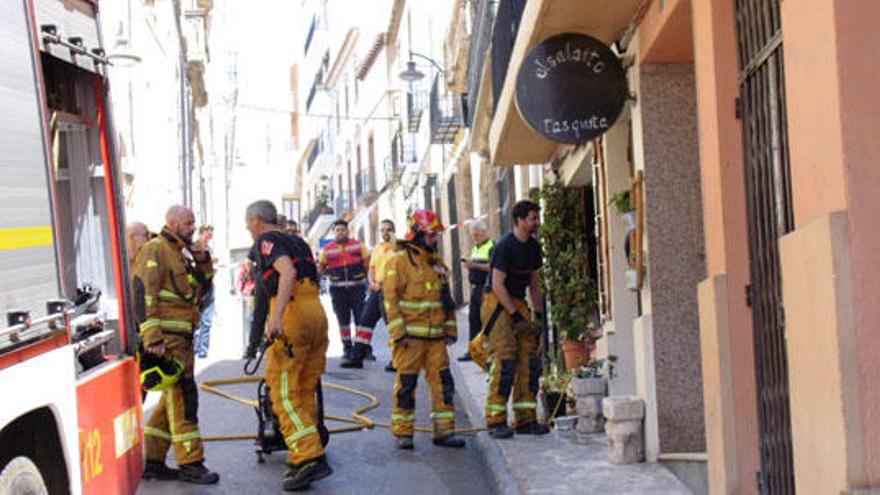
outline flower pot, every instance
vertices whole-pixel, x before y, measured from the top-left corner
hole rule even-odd
[[[554,425],[558,431],[569,431],[574,430],[578,420],[578,416],[559,416],[555,418]]]
[[[560,344],[563,352],[566,368],[570,370],[576,370],[581,363],[588,363],[590,358],[591,347],[589,343],[585,341],[564,341]]]
[[[548,392],[546,390],[542,396],[544,401],[543,405],[547,422],[548,421],[566,415],[566,394],[559,392]]]
[[[626,286],[627,289],[635,291],[639,289],[638,284],[638,277],[636,269],[627,269],[624,274],[625,274]]]
[[[627,231],[631,231],[636,229],[636,215],[635,211],[629,211],[621,215],[626,225]]]

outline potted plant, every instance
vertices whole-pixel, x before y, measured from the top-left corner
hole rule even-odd
[[[322,214],[332,214],[333,210],[329,203],[329,198],[326,190],[321,191],[316,199],[315,206],[319,209]]]
[[[636,227],[636,219],[635,212],[630,201],[630,190],[626,190],[615,193],[610,197],[609,205],[614,206],[617,212],[621,215],[627,226],[628,231],[634,230]]]
[[[548,351],[544,369],[541,379],[541,386],[543,401],[543,407],[548,421],[566,415],[567,392],[572,378],[572,372],[564,367],[560,365],[558,353],[552,349]]]
[[[617,358],[613,354],[604,359],[596,359],[589,363],[580,364],[571,381],[571,391],[570,396],[574,399],[577,418],[576,430],[580,433],[594,433],[601,432],[604,428],[604,420],[602,402],[606,392],[606,376],[610,378],[613,376],[613,368]]]
[[[594,331],[598,297],[596,281],[590,276],[587,241],[585,232],[586,216],[583,193],[578,189],[562,187],[559,183],[547,183],[541,188],[540,196],[543,201],[544,219],[540,229],[540,235],[547,260],[541,270],[541,279],[545,293],[550,301],[550,321],[558,333],[568,369],[574,369],[582,362],[589,362],[597,335]]]

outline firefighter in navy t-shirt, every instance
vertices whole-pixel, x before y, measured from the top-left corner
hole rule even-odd
[[[539,346],[540,333],[537,326],[529,324],[531,317],[525,298],[528,289],[536,320],[543,318],[539,310],[542,299],[538,271],[542,264],[542,251],[539,242],[532,236],[537,231],[540,207],[531,201],[522,200],[513,207],[514,231],[502,237],[495,247],[491,261],[491,270],[481,309],[484,333],[488,335],[491,360],[489,387],[485,414],[488,431],[494,438],[510,438],[515,431],[519,434],[545,434],[550,430],[536,419],[538,383],[542,368]],[[507,420],[507,405],[511,391],[513,391],[514,429],[509,428]]]

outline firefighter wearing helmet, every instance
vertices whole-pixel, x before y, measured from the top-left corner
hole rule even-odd
[[[445,229],[438,216],[430,210],[422,209],[414,212],[409,219],[409,231],[403,241],[399,241],[394,254],[386,263],[383,289],[388,329],[394,344],[392,360],[397,372],[393,394],[392,431],[397,438],[397,447],[401,449],[413,449],[415,390],[420,372],[424,368],[431,396],[433,439],[435,445],[447,447],[464,447],[464,440],[454,435],[454,383],[449,367],[449,358],[446,347],[456,341],[457,335],[454,307],[448,290],[447,270],[437,254],[438,235]]]

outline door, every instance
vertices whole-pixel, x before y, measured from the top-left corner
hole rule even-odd
[[[779,238],[793,229],[784,78],[784,67],[779,0],[735,0],[737,37],[740,72],[740,97],[738,109],[742,123],[748,214],[748,230],[751,280],[747,293],[753,316],[755,354],[761,459],[761,471],[758,475],[759,492],[770,494],[794,494],[794,488],[784,309],[782,300],[778,243]]]

